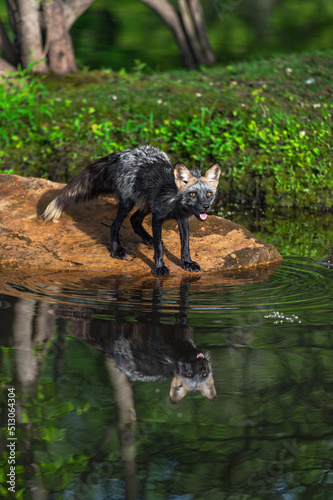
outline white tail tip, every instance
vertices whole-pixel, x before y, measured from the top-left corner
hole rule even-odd
[[[45,221],[57,220],[59,219],[62,212],[62,209],[58,206],[57,202],[57,198],[56,198],[48,205],[43,214],[43,217]]]

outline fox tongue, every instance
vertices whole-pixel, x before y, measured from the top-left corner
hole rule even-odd
[[[206,220],[207,216],[207,214],[205,213],[200,213],[199,215],[201,220]]]
[[[197,358],[204,358],[204,357],[203,353],[199,353],[198,355],[197,353]]]

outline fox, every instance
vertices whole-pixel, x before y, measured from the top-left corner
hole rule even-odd
[[[154,325],[137,322],[111,321],[94,317],[94,311],[79,307],[66,307],[54,310],[55,315],[70,321],[70,332],[78,338],[101,352],[107,357],[114,360],[116,370],[128,376],[129,380],[136,381],[149,382],[171,378],[169,393],[169,397],[172,404],[178,403],[189,393],[199,391],[202,396],[212,402],[216,399],[216,392],[209,352],[204,352],[196,347],[193,340],[193,332],[191,327],[183,325]]]
[[[119,201],[116,217],[110,228],[111,244],[111,257],[122,260],[127,258],[126,249],[122,246],[119,236],[120,229],[125,219],[135,206],[136,210],[130,218],[134,232],[140,236],[144,244],[154,247],[154,258],[155,264],[151,271],[154,275],[165,276],[171,272],[163,261],[162,226],[164,221],[172,219],[177,221],[180,233],[181,249],[181,268],[191,272],[201,272],[201,266],[191,259],[189,245],[189,218],[194,215],[199,221],[205,221],[213,203],[221,172],[221,166],[218,161],[209,167],[204,176],[199,169],[189,169],[182,162],[178,162],[173,166],[166,153],[150,145],[145,145],[112,153],[91,163],[68,183],[47,207],[43,214],[44,221],[58,220],[64,209],[73,204],[90,200],[102,194],[114,194]],[[152,237],[142,226],[143,219],[152,212]]]

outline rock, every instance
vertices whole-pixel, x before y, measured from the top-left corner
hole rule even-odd
[[[0,174],[0,270],[33,270],[37,272],[50,271],[110,272],[114,275],[147,275],[152,267],[154,250],[144,245],[132,229],[129,218],[125,220],[120,235],[129,255],[127,261],[121,261],[111,258],[109,252],[110,239],[108,227],[114,219],[117,205],[116,199],[109,197],[103,197],[80,205],[76,205],[64,212],[58,222],[45,222],[41,215],[48,204],[58,193],[63,185],[40,179]],[[192,259],[198,261],[204,272],[220,270],[227,271],[236,271],[279,263],[282,259],[278,251],[271,245],[263,243],[241,226],[223,218],[211,215],[203,223],[194,218],[190,222],[190,246]],[[180,242],[178,228],[175,221],[166,221],[163,226],[163,239],[165,263],[173,274],[189,274],[180,267]],[[151,217],[147,217],[144,224],[147,231],[151,233]]]

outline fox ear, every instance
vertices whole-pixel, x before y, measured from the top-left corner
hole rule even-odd
[[[175,375],[172,380],[171,383],[170,392],[169,394],[171,403],[175,404],[185,397],[185,395],[189,392],[189,388],[185,386],[182,379],[179,375]]]
[[[215,189],[217,188],[221,171],[221,166],[219,162],[218,162],[214,164],[206,171],[205,177],[204,175],[203,179]]]
[[[177,162],[174,167],[174,177],[176,185],[178,190],[182,190],[186,188],[189,184],[194,183],[197,179],[193,176],[189,170],[183,163],[179,162]]]
[[[200,388],[201,395],[205,397],[211,401],[214,401],[216,397],[216,391],[213,378],[212,375],[209,380],[203,385]]]

